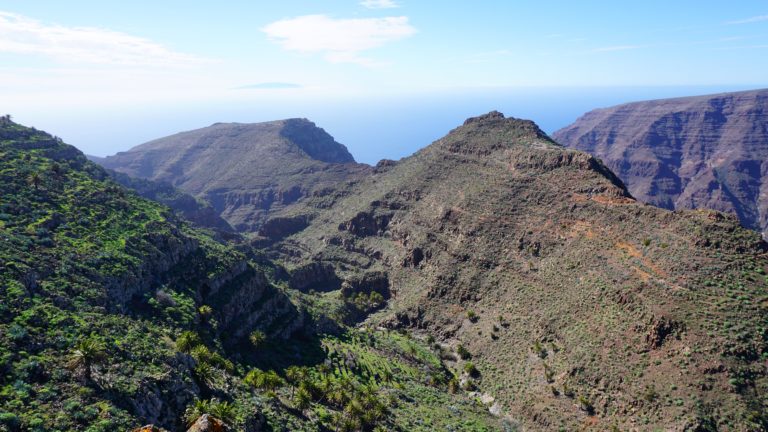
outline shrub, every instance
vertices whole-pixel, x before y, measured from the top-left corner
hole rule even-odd
[[[467,360],[471,358],[472,357],[470,353],[464,346],[460,344],[457,348],[456,351],[459,356],[462,360]]]
[[[472,310],[468,310],[466,313],[467,318],[471,321],[469,322],[475,323],[477,322],[479,318],[477,314]]]
[[[594,413],[594,407],[592,403],[588,398],[583,395],[579,395],[578,400],[579,405],[581,409],[591,415],[592,414]]]
[[[18,416],[12,413],[6,412],[0,412],[0,424],[6,427],[10,430],[17,430],[20,426],[20,420]]]
[[[449,380],[448,385],[448,389],[449,393],[454,394],[458,392],[459,388],[460,388],[458,378],[454,377]]]
[[[464,365],[464,372],[468,374],[470,376],[475,377],[479,375],[479,372],[475,365],[471,362],[466,362]]]

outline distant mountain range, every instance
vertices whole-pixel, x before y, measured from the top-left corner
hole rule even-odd
[[[625,183],[633,196],[643,201],[668,209],[708,208],[735,213],[745,226],[767,233],[768,227],[768,89],[751,91],[630,103],[609,108],[597,109],[585,114],[574,123],[554,133],[553,138],[563,145],[588,152],[602,159]]]

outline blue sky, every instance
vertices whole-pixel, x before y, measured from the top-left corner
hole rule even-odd
[[[641,2],[589,1],[455,1],[433,2],[409,0],[289,1],[274,2],[246,1],[196,2],[182,1],[0,1],[0,110],[14,115],[19,121],[44,128],[94,154],[108,154],[165,134],[222,121],[257,121],[307,115],[351,148],[356,157],[370,163],[381,157],[401,157],[443,134],[463,116],[507,107],[509,115],[531,115],[547,129],[563,126],[582,110],[631,100],[763,87],[768,86],[768,4],[764,1],[647,1]]]

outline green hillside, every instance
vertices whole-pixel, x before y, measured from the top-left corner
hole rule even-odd
[[[346,307],[341,297],[313,297],[282,288],[281,269],[263,258],[258,251],[217,243],[209,233],[192,228],[179,221],[168,208],[142,198],[113,182],[104,170],[87,160],[78,150],[45,133],[18,125],[3,117],[0,124],[0,350],[0,431],[116,431],[151,424],[176,432],[206,413],[226,422],[232,430],[417,430],[450,429],[457,430],[495,430],[499,423],[484,407],[456,391],[453,377],[433,347],[406,334],[371,329],[349,330],[337,324],[333,335],[316,335],[317,321],[334,322],[317,311],[319,302],[327,302],[342,312]]]

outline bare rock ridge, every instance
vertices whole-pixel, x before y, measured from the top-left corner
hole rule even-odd
[[[338,143],[325,131],[306,119],[290,119],[279,121],[252,124],[218,123],[205,128],[180,133],[148,142],[132,149],[98,161],[103,166],[130,176],[164,182],[207,202],[236,230],[256,232],[271,218],[289,214],[303,204],[304,199],[313,199],[316,206],[326,206],[334,200],[338,191],[372,169],[366,165],[357,164],[344,146]]]
[[[633,196],[645,202],[668,209],[709,208],[736,214],[744,226],[764,232],[768,229],[768,89],[631,103],[592,111],[585,114],[574,123],[556,132],[553,136],[562,145],[588,152],[602,159],[626,184]]]
[[[461,380],[493,398],[497,412],[525,430],[750,430],[758,422],[768,379],[760,356],[768,356],[764,329],[768,327],[768,312],[758,299],[766,294],[766,246],[757,233],[739,227],[737,220],[714,211],[669,211],[635,201],[618,178],[593,155],[557,145],[532,122],[502,116],[496,112],[470,119],[441,139],[395,164],[387,164],[356,184],[330,208],[319,211],[306,227],[268,246],[268,253],[293,270],[293,285],[300,289],[313,281],[315,291],[376,291],[389,297],[388,307],[367,318],[370,324],[434,335],[449,358],[456,351],[455,368],[466,368],[469,361],[478,370]]]

